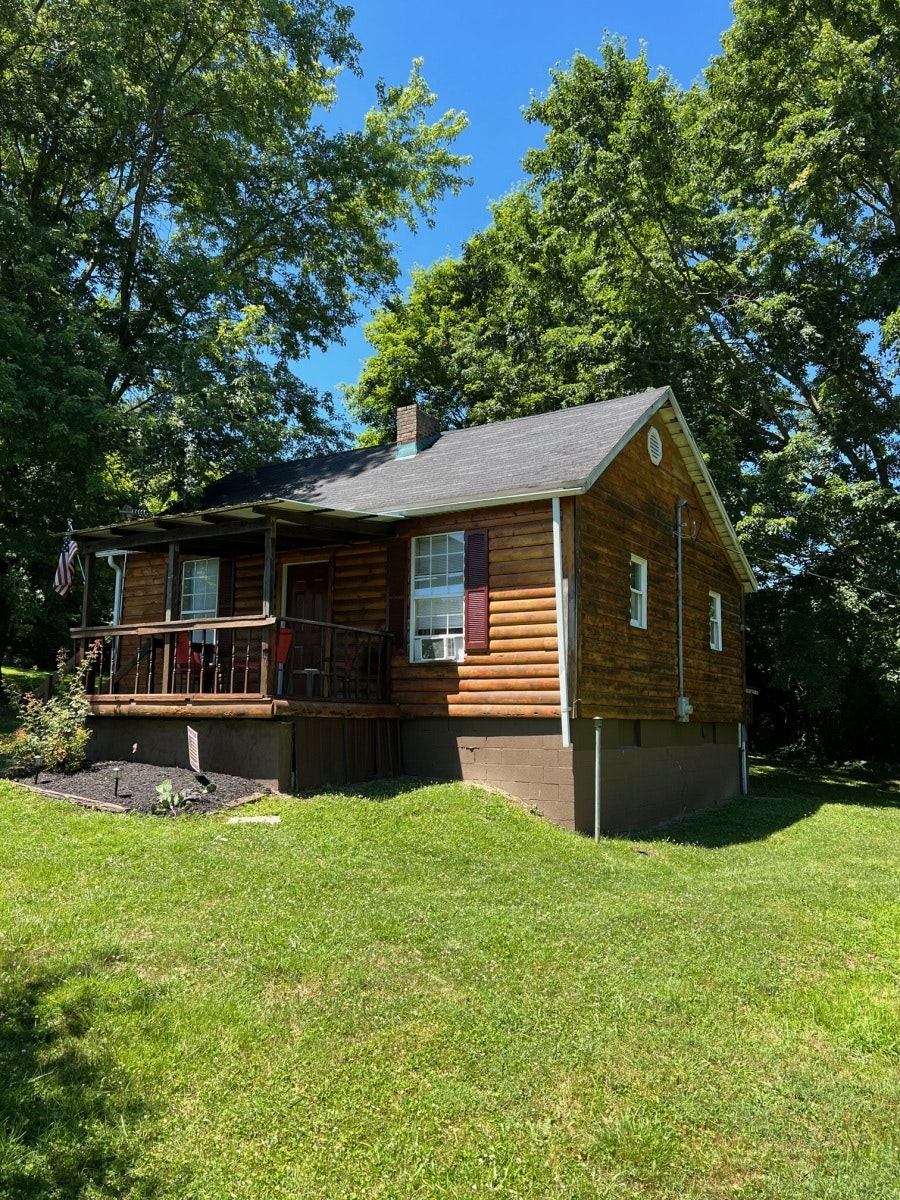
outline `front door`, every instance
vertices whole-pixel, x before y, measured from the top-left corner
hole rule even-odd
[[[324,623],[328,620],[329,567],[327,561],[291,565],[286,568],[285,616],[301,620]],[[326,654],[326,629],[321,625],[293,625],[293,643],[285,675],[285,694],[301,697],[310,694],[316,677],[302,674],[318,669]]]

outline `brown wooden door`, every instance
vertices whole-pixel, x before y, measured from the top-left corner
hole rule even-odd
[[[308,621],[323,622],[328,621],[329,579],[329,564],[325,561],[287,566],[285,616]],[[301,696],[309,694],[308,678],[300,673],[305,670],[318,668],[326,655],[326,630],[320,625],[295,625],[293,629],[293,644],[285,674],[285,694]]]

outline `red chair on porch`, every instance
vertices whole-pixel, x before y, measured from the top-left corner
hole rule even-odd
[[[182,631],[177,634],[176,639],[173,669],[174,678],[173,683],[180,679],[184,686],[181,690],[176,685],[175,690],[190,691],[192,673],[196,673],[196,677],[199,681],[202,664],[200,653],[192,645],[190,631]]]
[[[275,658],[276,676],[276,696],[285,694],[284,684],[285,680],[285,673],[293,648],[293,628],[287,627],[279,630],[277,634]],[[290,679],[290,673],[288,669],[288,679]]]

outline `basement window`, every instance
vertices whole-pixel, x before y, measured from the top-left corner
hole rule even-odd
[[[721,597],[719,593],[710,591],[709,596],[709,642],[711,650],[722,651],[722,626]]]
[[[464,652],[465,556],[465,534],[455,533],[428,535],[414,538],[412,548],[412,580],[411,635],[413,661],[461,660]]]
[[[643,629],[647,628],[647,560],[631,554],[630,565],[630,626]]]

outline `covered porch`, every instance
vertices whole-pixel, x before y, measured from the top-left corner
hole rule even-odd
[[[179,620],[151,624],[81,627],[71,630],[78,652],[93,661],[85,683],[92,700],[145,701],[149,698],[198,701],[247,698],[284,701],[379,704],[389,702],[390,633],[298,618],[251,616],[239,618],[206,618],[202,622]]]
[[[328,510],[297,501],[274,499],[256,504],[138,519],[78,533],[86,574],[81,624],[71,630],[77,653],[93,657],[87,684],[94,713],[171,713],[186,706],[213,715],[274,715],[278,712],[355,713],[390,706],[391,634],[386,630],[387,598],[379,564],[387,560],[385,544],[393,540],[397,521],[393,517]],[[98,624],[92,619],[98,560],[105,558],[117,574],[112,624]]]

